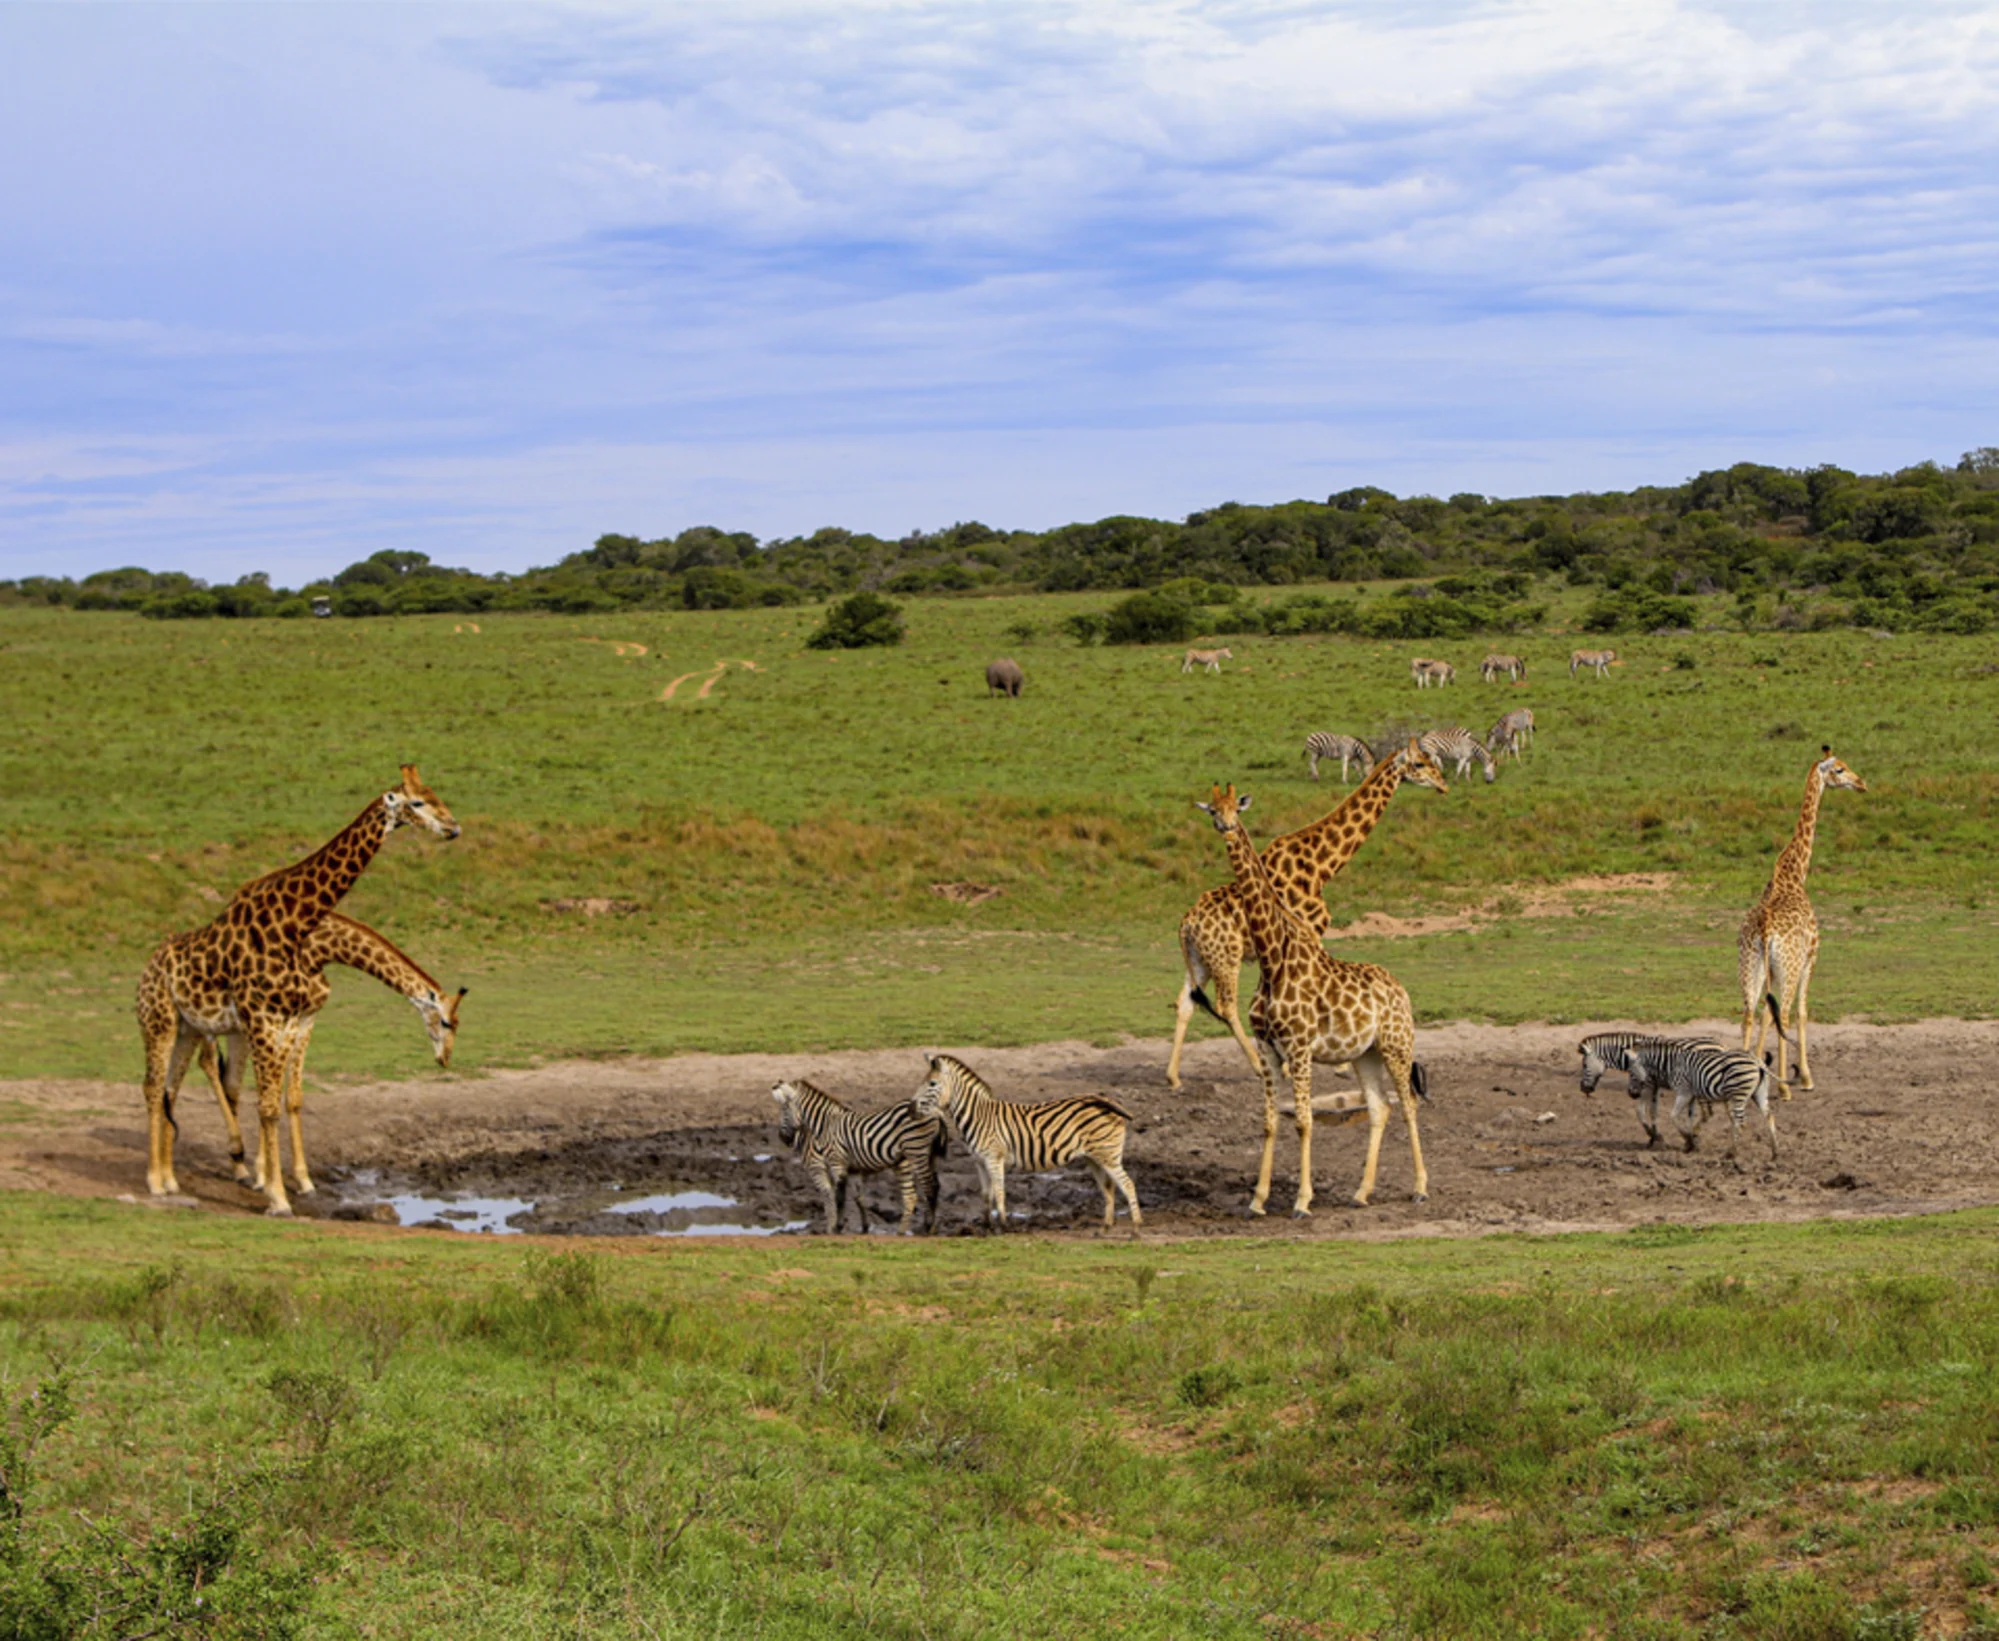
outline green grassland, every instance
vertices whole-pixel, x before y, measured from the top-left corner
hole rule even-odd
[[[0,1200],[0,1366],[8,1407],[0,1623],[9,1633],[515,1637],[970,1637],[1721,1636],[1791,1641],[1998,1634],[1999,1214],[1454,1243],[1179,1245],[1036,1241],[531,1251],[485,1239],[349,1230],[11,1196]],[[35,1629],[21,1616],[68,1598],[101,1621]]]
[[[1822,1017],[1986,1013],[1993,967],[1983,869],[1998,839],[1999,759],[1981,730],[1999,703],[1999,641],[1989,638],[1707,632],[1617,641],[1628,662],[1602,685],[1565,676],[1578,593],[1546,586],[1551,630],[1502,640],[1532,664],[1525,688],[1476,683],[1481,642],[1402,644],[1338,637],[1242,638],[1224,676],[1181,675],[1176,651],[1075,646],[1054,625],[1108,595],[910,600],[908,642],[895,650],[808,652],[813,609],[494,616],[319,622],[178,623],[20,607],[0,609],[0,665],[11,732],[0,740],[0,1074],[132,1075],[129,984],[159,936],[201,922],[240,883],[317,845],[413,759],[467,826],[459,843],[398,835],[346,903],[453,984],[472,984],[460,1062],[473,1068],[547,1054],[1022,1040],[1164,1031],[1178,978],[1174,923],[1194,894],[1227,875],[1220,844],[1190,803],[1218,778],[1250,789],[1260,838],[1318,816],[1341,795],[1337,780],[1308,781],[1299,749],[1312,728],[1370,734],[1461,719],[1482,732],[1505,707],[1532,705],[1542,730],[1531,758],[1498,781],[1406,793],[1330,896],[1336,918],[1448,912],[1593,873],[1670,872],[1673,892],[1565,918],[1500,917],[1481,931],[1348,946],[1403,975],[1424,1018],[1688,1017],[1733,1007],[1733,931],[1789,829],[1811,752],[1830,740],[1873,789],[1828,800],[1812,882],[1829,934],[1813,1001]],[[319,1073],[376,1072],[420,1064],[420,1034],[365,981],[342,983],[314,1047]],[[1406,663],[1415,650],[1450,655],[1465,681],[1444,692],[1412,689]],[[1023,700],[987,700],[982,664],[1015,653],[1030,675]],[[938,899],[930,885],[964,879],[1003,891],[973,907]],[[631,903],[598,918],[550,907],[581,896]]]

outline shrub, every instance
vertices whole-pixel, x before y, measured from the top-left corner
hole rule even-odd
[[[900,606],[871,592],[858,592],[830,607],[820,627],[805,643],[809,649],[848,649],[899,644],[903,641],[905,630]]]
[[[218,614],[218,602],[212,593],[204,589],[189,589],[150,598],[141,608],[141,615],[154,619],[195,619],[212,617]]]
[[[1113,606],[1107,617],[1106,641],[1114,644],[1182,643],[1194,637],[1199,627],[1192,605],[1179,598],[1160,590],[1133,594]]]
[[[1065,618],[1059,623],[1059,629],[1085,647],[1103,642],[1108,628],[1108,617],[1100,612],[1081,612]]]

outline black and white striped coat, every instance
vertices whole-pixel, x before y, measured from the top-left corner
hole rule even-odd
[[[1605,1032],[1588,1036],[1577,1045],[1582,1056],[1581,1091],[1591,1095],[1607,1071],[1627,1072],[1630,1098],[1640,1102],[1640,1120],[1648,1135],[1648,1149],[1659,1145],[1661,1137],[1657,1119],[1657,1101],[1661,1084],[1652,1078],[1635,1052],[1642,1045],[1672,1042],[1713,1047],[1711,1038],[1666,1039],[1654,1034],[1630,1032]]]
[[[1363,781],[1371,773],[1376,760],[1367,744],[1358,738],[1331,732],[1314,732],[1308,736],[1305,747],[1311,778],[1317,781],[1319,760],[1340,759],[1342,780],[1346,779],[1350,762],[1358,761]]]
[[[1009,1166],[1037,1172],[1081,1159],[1088,1164],[1103,1193],[1105,1228],[1114,1225],[1115,1187],[1123,1193],[1134,1229],[1143,1223],[1134,1187],[1121,1162],[1130,1114],[1109,1096],[1095,1094],[1029,1103],[1000,1101],[971,1069],[950,1055],[930,1058],[928,1076],[910,1102],[919,1115],[945,1117],[978,1168],[989,1224],[1003,1231],[1006,1223],[1005,1180]]]
[[[1764,1117],[1773,1160],[1777,1154],[1776,1122],[1770,1099],[1780,1086],[1772,1068],[1747,1054],[1708,1042],[1676,1039],[1642,1038],[1619,1050],[1631,1075],[1633,1097],[1645,1098],[1654,1111],[1658,1091],[1669,1090],[1675,1095],[1673,1115],[1688,1152],[1697,1148],[1696,1131],[1714,1105],[1727,1105],[1731,1120],[1730,1158],[1734,1158],[1748,1108],[1753,1103]],[[1594,1087],[1588,1069],[1592,1054],[1585,1043],[1584,1091]],[[1596,1058],[1610,1064],[1600,1044]]]
[[[811,1083],[802,1079],[779,1082],[771,1091],[780,1113],[780,1140],[799,1154],[825,1202],[827,1234],[836,1234],[843,1226],[848,1176],[895,1170],[903,1203],[903,1234],[915,1234],[918,1200],[924,1205],[927,1231],[936,1230],[938,1190],[936,1163],[945,1150],[943,1127],[935,1114],[919,1115],[908,1101],[871,1113],[858,1113]],[[858,1188],[853,1192],[864,1235],[869,1227],[865,1203]]]
[[[1530,708],[1520,708],[1506,713],[1495,724],[1487,740],[1490,750],[1498,757],[1510,751],[1517,760],[1521,755],[1523,746],[1533,735],[1535,728],[1534,714]]]
[[[1476,758],[1482,762],[1485,781],[1489,784],[1496,779],[1496,764],[1489,750],[1462,726],[1449,726],[1427,732],[1418,739],[1419,748],[1439,765],[1454,761],[1456,776],[1463,777],[1468,773],[1471,762]]]

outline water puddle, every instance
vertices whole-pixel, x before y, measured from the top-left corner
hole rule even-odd
[[[800,1220],[771,1224],[756,1223],[755,1211],[727,1195],[701,1190],[682,1190],[612,1198],[602,1191],[578,1198],[531,1199],[469,1196],[438,1197],[414,1193],[390,1193],[375,1198],[391,1207],[400,1226],[443,1226],[466,1233],[504,1235],[534,1231],[555,1234],[633,1234],[663,1237],[720,1236],[765,1236],[802,1231],[809,1222]],[[354,1183],[365,1188],[377,1185],[374,1176],[355,1175]]]

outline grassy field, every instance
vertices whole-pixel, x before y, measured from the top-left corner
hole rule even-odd
[[[0,1200],[0,1361],[9,1407],[7,1481],[26,1514],[0,1534],[0,1597],[23,1604],[79,1589],[112,1615],[101,1629],[9,1631],[116,1635],[120,1599],[167,1615],[199,1574],[216,1635],[954,1637],[1722,1636],[1793,1641],[1997,1634],[1999,1215],[1450,1243],[1148,1246],[1050,1242],[631,1248],[590,1254],[9,1196]]]
[[[0,1074],[134,1075],[130,982],[159,935],[200,922],[241,882],[320,843],[413,758],[467,826],[456,845],[399,835],[347,902],[452,984],[472,984],[460,1062],[472,1068],[546,1054],[1107,1037],[1165,1031],[1178,975],[1172,929],[1194,893],[1227,875],[1220,844],[1190,803],[1215,778],[1253,791],[1260,838],[1323,813],[1341,789],[1307,780],[1299,747],[1315,727],[1369,734],[1462,719],[1481,731],[1507,706],[1532,704],[1543,728],[1532,760],[1499,780],[1404,796],[1331,896],[1336,918],[1439,913],[1489,902],[1500,915],[1481,931],[1359,945],[1407,979],[1422,1018],[1685,1017],[1733,1008],[1733,930],[1789,830],[1810,752],[1829,739],[1873,788],[1827,802],[1813,884],[1829,934],[1814,1001],[1822,1016],[1986,1012],[1993,968],[1982,868],[1998,836],[1999,760],[1968,730],[1999,706],[1999,640],[1828,633],[1636,639],[1611,683],[1569,681],[1565,631],[1506,639],[1534,668],[1519,690],[1475,683],[1480,644],[1411,646],[1332,638],[1241,640],[1225,676],[1180,675],[1176,653],[1079,647],[1053,636],[1053,622],[1104,597],[911,601],[908,644],[894,651],[806,652],[813,610],[482,619],[174,623],[53,611],[0,609],[0,668],[14,732],[0,740]],[[321,1075],[417,1067],[421,1036],[377,988],[343,984],[314,1045]],[[1671,893],[1563,919],[1504,915],[1522,892],[1590,874],[1672,873]],[[1409,651],[1446,652],[1472,680],[1440,693],[1409,686]],[[987,701],[980,668],[1000,652],[1019,655],[1031,680],[1020,702]],[[1003,892],[973,907],[938,899],[930,885],[966,879]],[[600,917],[554,907],[590,896],[622,905]]]

